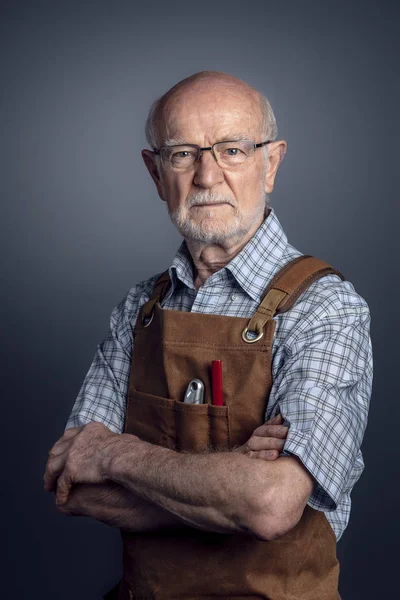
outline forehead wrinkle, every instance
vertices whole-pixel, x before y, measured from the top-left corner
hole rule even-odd
[[[242,133],[235,133],[229,134],[223,136],[219,136],[212,144],[223,142],[227,142],[231,141],[234,142],[247,140],[251,140],[250,134]],[[199,145],[186,140],[185,138],[169,138],[162,142],[162,146],[167,147],[177,146],[194,145]]]
[[[239,141],[247,140],[251,139],[248,134],[242,133],[235,133],[229,134],[228,132],[228,134],[221,137],[217,140],[218,142]]]
[[[190,76],[177,83],[160,98],[154,117],[154,135],[159,146],[163,138],[175,137],[176,131],[168,131],[169,127],[166,122],[167,112],[171,113],[171,108],[192,104],[192,108],[203,101],[203,107],[214,103],[218,105],[224,99],[228,97],[234,100],[230,108],[235,104],[240,106],[243,118],[246,112],[250,116],[252,137],[264,127],[264,115],[261,102],[262,96],[260,92],[246,82],[227,73],[215,71],[201,71]]]
[[[252,117],[254,116],[249,110],[229,110],[229,114],[224,112],[220,113],[206,110],[203,112],[199,111],[199,115],[198,119],[189,114],[189,116],[170,113],[163,122],[163,127],[164,131],[160,133],[160,145],[165,146],[175,145],[194,144],[202,146],[204,143],[208,145],[222,141],[237,141],[258,138],[259,127]],[[224,114],[228,115],[224,120]]]
[[[176,91],[164,99],[163,106],[159,113],[159,130],[162,140],[175,140],[179,143],[192,143],[192,135],[204,136],[215,142],[230,137],[234,141],[239,131],[243,131],[243,127],[250,133],[246,133],[245,138],[253,138],[261,123],[258,117],[259,109],[259,103],[256,92],[243,86],[233,85],[218,85],[211,87],[204,82],[204,84],[187,86]],[[218,128],[223,135],[226,129],[231,132],[233,123],[223,122],[225,113],[228,119],[241,121],[232,137],[227,135],[222,138],[218,133]],[[200,127],[196,132],[196,122]],[[189,135],[186,137],[186,129]],[[183,136],[179,135],[182,131]]]
[[[183,138],[169,138],[165,140],[162,145],[165,146],[185,145],[190,144]]]

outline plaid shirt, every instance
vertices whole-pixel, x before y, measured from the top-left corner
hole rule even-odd
[[[342,282],[336,275],[328,275],[313,283],[291,310],[275,317],[277,324],[272,356],[273,384],[265,418],[270,418],[281,412],[289,429],[283,453],[297,456],[317,482],[308,504],[315,509],[324,511],[338,540],[348,523],[351,505],[350,492],[364,469],[360,447],[366,425],[372,381],[372,358],[369,330],[369,308],[348,281]],[[243,249],[226,267],[211,275],[198,291],[194,288],[192,264],[185,242],[180,247],[169,270],[172,284],[162,304],[164,308],[199,313],[251,318],[268,283],[287,262],[301,254],[289,244],[275,213],[272,209],[269,216]],[[132,287],[126,296],[111,314],[109,334],[99,346],[80,391],[67,424],[67,428],[86,424],[91,421],[100,421],[117,434],[123,430],[133,343],[131,325],[135,323],[139,309],[148,299],[159,274]]]

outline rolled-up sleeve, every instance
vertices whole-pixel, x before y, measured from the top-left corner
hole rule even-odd
[[[275,407],[274,414],[280,410],[289,427],[283,454],[296,455],[317,482],[308,504],[317,510],[335,511],[344,494],[349,494],[362,472],[364,467],[360,448],[366,427],[372,383],[372,355],[369,331],[370,317],[368,307],[364,300],[356,294],[350,283],[325,286],[314,303],[307,308],[307,296],[302,307],[296,308],[304,315],[297,320],[281,349],[272,394]]]
[[[103,423],[113,431],[120,434],[123,427],[126,396],[128,383],[130,359],[118,336],[118,324],[122,318],[123,302],[112,311],[109,333],[102,343],[98,345],[92,362],[77,397],[68,420],[66,428],[85,425],[92,421],[98,421]]]
[[[140,306],[147,300],[158,274],[145,282],[140,283],[131,288],[127,295],[113,310],[111,314],[108,335],[97,347],[94,357],[77,397],[68,420],[66,428],[85,425],[93,420],[104,423],[108,428],[116,433],[121,433],[124,427],[126,404],[133,347],[133,337],[132,328],[135,324]]]

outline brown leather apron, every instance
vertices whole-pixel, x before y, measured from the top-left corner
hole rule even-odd
[[[259,307],[251,319],[165,310],[159,306],[169,286],[168,272],[160,277],[148,302],[142,307],[137,319],[126,418],[125,431],[152,443],[173,449],[197,452],[220,450],[228,451],[246,442],[254,430],[265,421],[265,411],[271,387],[271,353],[275,326],[274,315],[290,309],[301,294],[315,280],[329,273],[340,274],[327,264],[311,257],[299,257],[284,267],[269,284]],[[194,528],[168,529],[145,533],[122,532],[123,544],[123,579],[112,597],[122,600],[177,599],[187,600],[211,598],[289,600],[337,600],[339,565],[336,555],[336,538],[324,514],[307,506],[299,522],[291,531],[272,541],[262,541],[248,534],[223,534],[198,530]],[[223,359],[223,381],[224,407],[213,406],[211,395],[211,362],[215,359]],[[193,405],[182,402],[188,383],[196,377],[205,383],[205,404]],[[248,331],[257,333],[256,341],[249,335]]]

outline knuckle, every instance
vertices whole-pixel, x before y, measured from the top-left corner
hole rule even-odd
[[[280,425],[273,425],[275,426],[271,426],[270,432],[270,436],[276,439],[280,439],[286,437],[287,433],[287,428],[283,427]]]
[[[74,474],[76,470],[75,467],[75,465],[70,463],[67,463],[65,466],[63,473],[63,481],[72,477],[73,477]]]
[[[269,450],[275,449],[276,445],[276,439],[274,438],[267,438],[265,444],[264,444],[262,449],[266,451],[271,451]]]
[[[268,430],[268,425],[264,423],[264,424],[258,427],[254,430],[253,435],[260,435],[264,434],[265,431]]]
[[[69,439],[75,436],[78,428],[71,428],[65,431],[63,438],[65,439]]]
[[[247,441],[246,446],[247,450],[250,451],[254,450],[254,437],[252,437]]]
[[[270,451],[265,450],[258,452],[258,458],[265,460],[271,460],[271,455]]]
[[[270,459],[270,451],[264,450],[258,453],[259,458],[266,459],[266,460]]]

